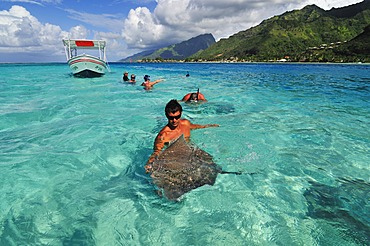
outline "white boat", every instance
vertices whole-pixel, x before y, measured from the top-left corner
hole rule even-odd
[[[106,42],[102,40],[79,40],[73,39],[63,40],[67,62],[71,69],[74,76],[81,77],[98,77],[104,75],[108,68],[106,56]],[[84,54],[78,54],[79,51],[88,51],[98,53],[93,55],[82,53]]]

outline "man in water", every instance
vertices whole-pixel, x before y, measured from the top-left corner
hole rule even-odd
[[[190,131],[196,129],[212,127],[219,127],[219,124],[205,124],[207,125],[192,124],[189,120],[185,119],[181,119],[182,110],[182,106],[178,102],[177,100],[173,99],[167,103],[165,109],[165,113],[168,120],[168,124],[164,127],[162,129],[158,134],[155,140],[154,145],[154,150],[147,163],[145,167],[146,172],[151,172],[151,164],[155,159],[161,152],[165,146],[177,139],[183,135],[188,142],[190,138]]]
[[[132,83],[136,83],[136,78],[135,74],[131,74],[131,78],[129,82]]]
[[[127,82],[128,80],[129,82],[128,72],[125,71],[123,74],[123,81]]]
[[[145,90],[149,90],[153,88],[154,85],[162,81],[162,79],[159,79],[153,82],[150,81],[150,77],[149,75],[145,75],[144,78],[144,82],[140,85],[143,86]]]

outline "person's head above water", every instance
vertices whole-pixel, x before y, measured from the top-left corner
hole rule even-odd
[[[144,81],[149,81],[150,80],[150,76],[149,75],[145,75],[144,77]]]
[[[178,110],[181,114],[182,112],[182,107],[176,99],[173,99],[171,100],[166,104],[165,111],[166,116],[168,117],[169,114],[173,114],[177,112]]]

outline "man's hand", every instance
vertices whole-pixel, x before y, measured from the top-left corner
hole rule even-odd
[[[219,127],[219,124],[208,124],[205,126],[210,127]]]
[[[154,161],[156,157],[155,153],[154,155],[153,153],[149,158],[144,168],[145,168],[146,173],[150,173],[154,171],[153,170],[152,164]]]
[[[144,168],[145,168],[146,173],[150,173],[154,170],[151,169],[153,169],[151,163],[147,163],[149,164],[146,164]]]

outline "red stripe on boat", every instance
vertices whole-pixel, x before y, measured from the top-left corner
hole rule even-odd
[[[88,62],[95,63],[102,66],[106,67],[106,64],[95,60],[89,59],[78,59],[76,60],[75,60],[69,62],[70,66],[72,64],[83,62]]]
[[[92,41],[80,40],[76,40],[75,42],[77,47],[81,46],[92,47],[94,46],[94,42]]]

